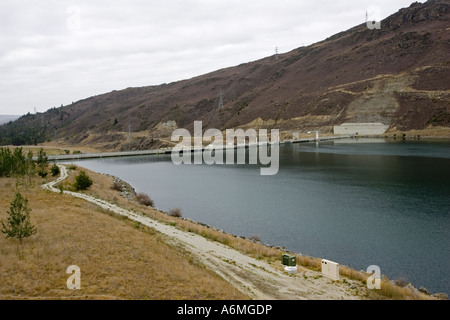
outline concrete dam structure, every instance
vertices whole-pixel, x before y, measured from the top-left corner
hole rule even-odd
[[[339,135],[377,135],[384,134],[388,129],[390,125],[385,125],[381,123],[345,123],[338,126],[334,126],[334,134]]]

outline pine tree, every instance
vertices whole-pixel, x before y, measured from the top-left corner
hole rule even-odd
[[[10,206],[10,210],[7,212],[9,216],[6,222],[1,221],[2,229],[1,227],[1,232],[5,234],[7,238],[18,238],[21,245],[24,238],[29,237],[37,232],[37,230],[31,223],[30,218],[30,214],[31,210],[28,206],[28,200],[21,195],[19,191],[17,191],[14,199]]]
[[[60,170],[59,167],[55,164],[57,163],[54,163],[51,168],[52,176],[54,177],[60,174]]]
[[[36,171],[36,164],[33,160],[33,152],[30,150],[27,155],[26,162],[27,171],[27,175],[31,177],[35,175]]]
[[[77,177],[76,175],[74,186],[77,191],[87,190],[93,183],[93,182],[90,178],[85,172],[86,171],[81,171],[79,175]]]
[[[39,177],[40,175],[43,179],[44,178],[47,176],[48,172],[47,173],[48,165],[48,158],[46,154],[43,150],[42,147],[39,151],[37,161],[38,171]]]

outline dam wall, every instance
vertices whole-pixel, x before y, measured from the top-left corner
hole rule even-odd
[[[334,126],[334,134],[339,135],[375,135],[384,134],[388,129],[390,125],[385,125],[381,123],[345,123],[338,126]]]

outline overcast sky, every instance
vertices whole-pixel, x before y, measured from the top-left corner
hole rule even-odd
[[[34,111],[43,112],[50,108],[68,104],[95,95],[121,89],[166,83],[186,79],[222,68],[256,60],[274,54],[277,46],[280,53],[320,41],[334,34],[365,22],[366,9],[370,6],[379,6],[382,19],[415,2],[410,0],[234,0],[70,0],[0,0],[0,114],[23,114]]]

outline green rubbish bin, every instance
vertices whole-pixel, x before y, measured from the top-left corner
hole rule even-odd
[[[297,257],[286,254],[283,254],[282,257],[282,264],[288,266],[296,266],[296,258]]]

